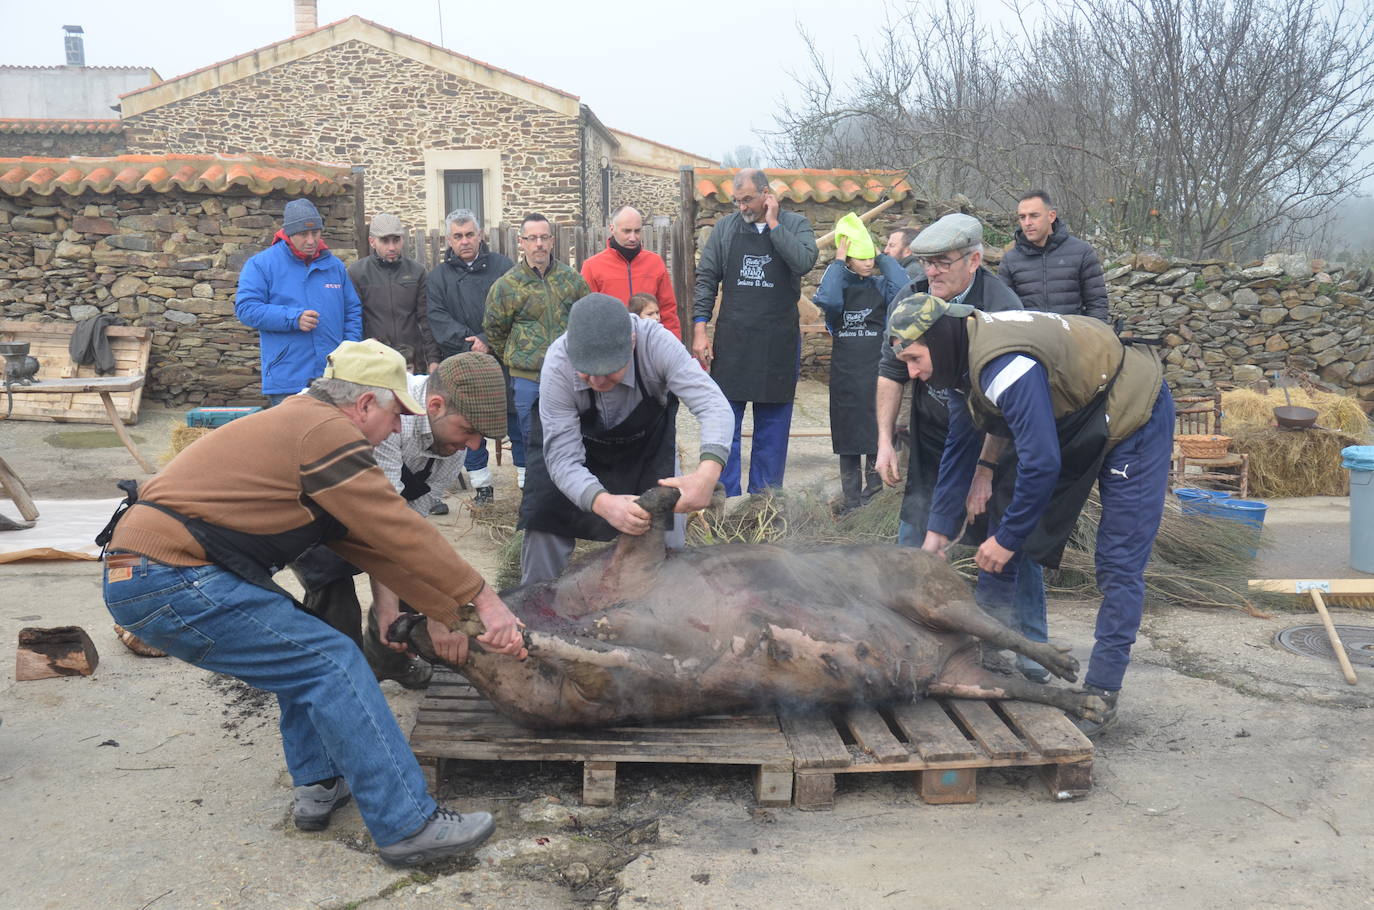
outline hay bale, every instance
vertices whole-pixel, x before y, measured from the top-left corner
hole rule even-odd
[[[176,426],[171,430],[168,450],[159,457],[159,463],[164,467],[179,453],[195,441],[211,432],[215,428],[209,427],[198,427]]]
[[[1346,446],[1363,444],[1363,438],[1333,430],[1285,430],[1272,427],[1259,427],[1235,431],[1233,449],[1248,455],[1250,492],[1253,496],[1274,498],[1321,495],[1341,496],[1349,493],[1349,474],[1341,465],[1340,450]]]

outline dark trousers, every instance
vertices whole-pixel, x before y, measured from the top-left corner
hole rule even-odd
[[[364,654],[370,667],[379,676],[388,677],[405,674],[409,668],[411,658],[407,654],[390,649],[381,642],[375,612],[368,610],[366,636],[362,630],[362,608],[356,593],[354,577],[350,576],[332,581],[312,590],[307,590],[304,599],[305,609],[352,640]],[[403,601],[399,604],[402,612],[418,612]]]
[[[876,454],[859,455],[853,454],[841,454],[840,459],[840,471],[843,507],[846,511],[860,507],[875,495],[882,489],[882,483],[875,466]]]

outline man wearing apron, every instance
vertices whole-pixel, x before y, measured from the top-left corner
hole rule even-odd
[[[566,333],[553,342],[545,357],[527,448],[528,475],[518,525],[525,532],[521,555],[521,584],[552,580],[563,571],[578,539],[609,541],[619,533],[637,535],[648,532],[651,516],[633,502],[644,491],[660,484],[679,488],[678,519],[666,540],[668,547],[683,547],[684,514],[708,506],[728,454],[733,417],[728,401],[673,334],[657,322],[632,315],[619,299],[593,292],[573,304]],[[676,412],[681,399],[701,425],[700,463],[693,472],[679,476],[676,453]]]
[[[956,533],[985,432],[1014,440],[1018,458],[1014,493],[999,522],[974,556],[980,571],[976,593],[979,604],[1007,624],[1013,624],[1012,599],[1016,578],[1015,554],[1023,549],[1041,564],[1055,567],[1094,484],[1098,485],[1102,508],[1095,553],[1097,580],[1103,595],[1083,691],[1102,697],[1111,709],[1102,722],[1076,721],[1086,734],[1095,735],[1115,720],[1117,700],[1143,611],[1145,569],[1162,514],[1172,453],[1174,409],[1159,360],[1150,349],[1116,337],[1111,328],[1095,318],[1026,311],[988,314],[919,294],[896,305],[889,326],[892,345],[913,376],[951,392],[950,428],[923,549],[942,553]]]
[[[907,276],[897,261],[887,254],[877,254],[874,242],[858,216],[851,212],[836,224],[836,260],[826,270],[813,300],[824,312],[832,340],[829,392],[832,450],[840,456],[841,514],[857,508],[882,489],[876,469],[877,431],[874,393],[888,307],[907,284]]]
[[[901,300],[915,293],[928,293],[952,303],[964,303],[986,313],[1022,309],[1018,297],[982,266],[983,228],[976,217],[953,213],[938,220],[917,234],[910,247],[918,255],[926,277],[908,286],[897,298]],[[921,544],[949,423],[948,392],[916,379],[910,415],[911,450],[897,543],[915,547]],[[888,345],[883,345],[877,380],[878,472],[885,482],[893,486],[900,480],[893,441],[903,385],[913,380]]]
[[[741,494],[741,428],[746,404],[753,402],[754,440],[751,450],[748,492],[755,493],[783,485],[792,410],[800,360],[800,333],[797,309],[802,277],[815,265],[818,254],[812,226],[801,214],[782,211],[763,171],[743,168],[734,178],[733,195],[738,211],[720,219],[703,247],[696,273],[692,351],[728,399],[735,415],[731,451],[721,478],[728,496]],[[715,307],[717,288],[721,297],[714,339],[708,337],[707,327]]]

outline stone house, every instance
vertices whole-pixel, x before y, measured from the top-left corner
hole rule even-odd
[[[239,269],[249,256],[270,244],[288,200],[309,195],[325,218],[327,244],[345,260],[356,255],[357,219],[353,175],[348,167],[248,157],[204,156],[124,156],[109,158],[0,158],[0,319],[71,323],[109,312],[153,331],[145,396],[173,406],[261,404],[257,332],[240,323],[233,312]]]
[[[576,96],[355,16],[121,96],[121,119],[128,152],[136,154],[246,154],[343,163],[363,168],[364,204],[369,213],[392,210],[411,226],[440,229],[444,213],[459,206],[478,210],[486,225],[516,220],[527,211],[540,211],[561,224],[600,226],[608,209],[630,202],[653,214],[675,215],[679,207],[679,166],[715,164],[709,159],[608,127]]]

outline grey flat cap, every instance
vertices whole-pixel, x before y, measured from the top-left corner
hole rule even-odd
[[[398,216],[388,213],[379,213],[372,218],[369,229],[370,236],[376,238],[404,235],[405,231],[402,223]]]
[[[574,371],[595,376],[612,375],[628,365],[633,351],[633,321],[626,305],[618,299],[602,293],[590,293],[574,303],[569,314],[565,348]]]
[[[983,242],[983,230],[980,220],[967,214],[954,213],[942,217],[921,231],[910,244],[911,253],[918,256],[929,256],[951,251],[962,250]]]

